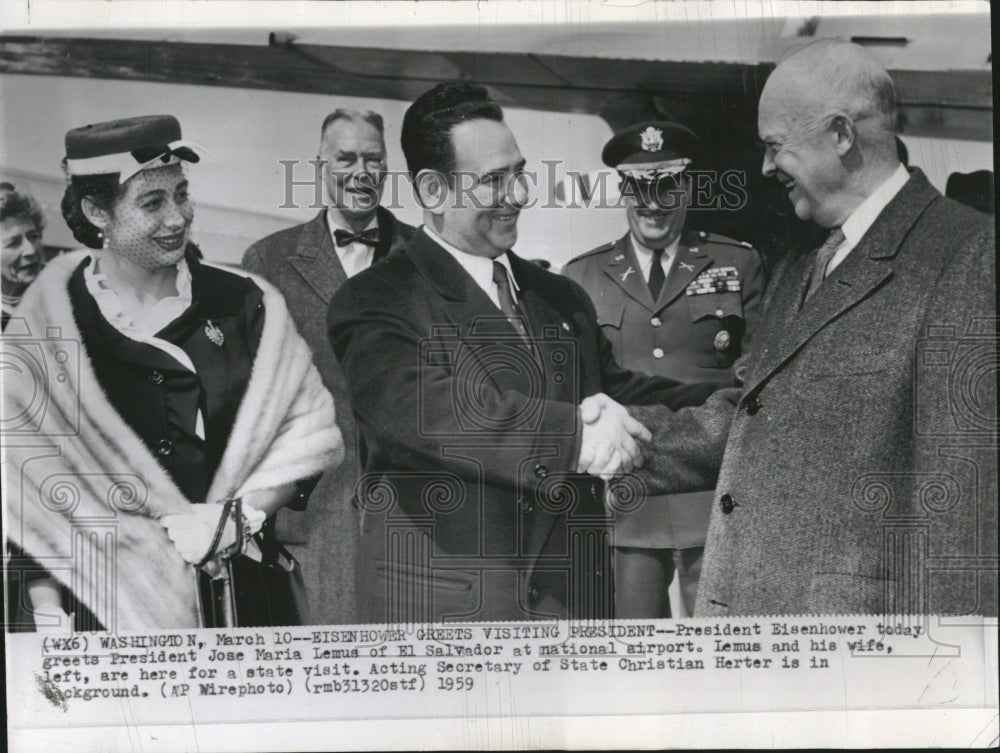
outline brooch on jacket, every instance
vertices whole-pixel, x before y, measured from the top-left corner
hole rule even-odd
[[[690,283],[685,292],[689,296],[715,293],[740,292],[742,288],[737,267],[715,267],[704,271]]]
[[[224,334],[221,329],[216,326],[211,320],[206,320],[205,333],[209,340],[214,344],[219,347],[223,346],[225,339]]]

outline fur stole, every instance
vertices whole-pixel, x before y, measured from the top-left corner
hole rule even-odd
[[[197,627],[199,623],[195,570],[178,555],[158,520],[162,515],[186,511],[191,505],[140,439],[111,406],[84,351],[68,293],[68,280],[89,251],[68,253],[52,261],[26,293],[2,339],[4,527],[9,538],[71,589],[110,631]],[[332,397],[323,386],[307,345],[298,334],[279,292],[264,280],[247,273],[264,292],[265,325],[250,380],[207,499],[218,500],[308,477],[340,464],[344,443],[336,424]]]

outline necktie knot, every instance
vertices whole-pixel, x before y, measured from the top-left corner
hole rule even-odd
[[[500,286],[500,285],[509,286],[509,279],[506,267],[501,262],[494,260],[493,263],[492,276],[493,282]]]
[[[352,243],[359,242],[374,248],[379,244],[379,233],[378,228],[373,227],[356,234],[344,229],[335,229],[334,234],[336,245],[339,247],[348,245]]]
[[[829,264],[838,249],[846,239],[842,229],[838,227],[832,230],[827,239],[817,250],[805,298],[807,302],[824,281]]]

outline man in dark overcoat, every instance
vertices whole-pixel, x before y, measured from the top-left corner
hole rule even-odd
[[[328,320],[331,343],[344,369],[367,460],[357,496],[364,522],[357,572],[362,615],[366,621],[418,624],[431,620],[515,620],[553,618],[605,618],[612,615],[607,521],[602,480],[630,469],[637,460],[635,438],[645,433],[617,403],[593,417],[579,412],[580,400],[599,392],[620,403],[666,402],[676,407],[701,403],[711,390],[627,372],[618,366],[585,292],[578,285],[514,254],[518,220],[529,199],[524,159],[500,109],[482,86],[449,82],[424,93],[407,109],[401,141],[425,222],[406,249],[346,282],[332,299]]]

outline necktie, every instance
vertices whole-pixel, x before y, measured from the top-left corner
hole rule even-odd
[[[664,252],[663,248],[652,249],[653,255],[650,270],[648,282],[649,289],[653,299],[657,301],[665,279],[665,275],[662,266],[662,256]]]
[[[505,315],[519,335],[530,345],[530,336],[524,325],[524,318],[512,295],[509,278],[506,267],[498,261],[493,261],[493,280],[497,287],[499,301],[501,310]]]
[[[335,242],[338,247],[348,245],[355,242],[363,243],[371,247],[377,247],[379,240],[379,235],[378,228],[373,227],[356,234],[343,229],[335,229],[334,234]]]
[[[835,228],[817,252],[804,301],[808,301],[824,281],[827,268],[837,249],[845,241],[845,236],[841,228]]]

